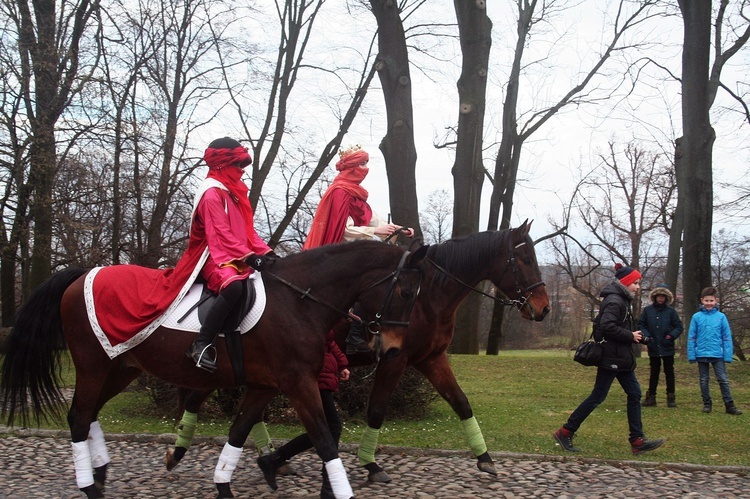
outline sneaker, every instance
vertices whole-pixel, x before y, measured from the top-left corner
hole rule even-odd
[[[571,452],[578,452],[581,450],[573,446],[572,440],[575,433],[563,427],[553,433],[553,436],[557,443],[565,450]]]
[[[702,410],[705,413],[711,413],[712,409],[712,406],[709,404],[704,404],[704,406]]]
[[[631,447],[633,454],[637,454],[636,455],[656,449],[661,446],[662,446],[665,440],[662,438],[654,440],[647,440],[644,438],[640,437],[635,440],[631,442]]]

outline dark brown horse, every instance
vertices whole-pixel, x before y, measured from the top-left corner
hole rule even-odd
[[[508,230],[483,232],[449,240],[441,244],[430,246],[421,265],[424,276],[422,288],[410,317],[410,325],[400,345],[400,355],[379,356],[367,412],[367,427],[360,443],[359,456],[361,464],[368,470],[368,480],[382,482],[391,480],[375,461],[378,432],[384,420],[389,400],[408,366],[412,366],[423,373],[458,415],[469,446],[476,455],[478,469],[493,474],[497,474],[468,400],[458,384],[450,366],[446,353],[453,336],[456,310],[465,297],[482,281],[490,280],[504,298],[498,299],[509,306],[515,306],[527,320],[541,321],[549,311],[549,301],[537,262],[533,242],[529,235],[531,223],[524,222],[520,227]],[[232,428],[243,426],[245,433],[230,432],[230,442],[242,447],[254,422],[245,416],[245,404],[249,402],[245,395]],[[189,392],[185,399],[186,412],[194,416],[210,392]],[[189,442],[183,438],[166,456],[167,469],[173,469],[186,452]],[[376,356],[358,354],[349,357],[350,365],[366,365],[376,361]],[[336,342],[344,349],[348,326],[342,321],[336,329]],[[238,423],[238,419],[245,420],[244,424]]]
[[[257,325],[242,337],[247,396],[244,408],[250,420],[256,420],[276,392],[284,393],[293,405],[326,466],[337,497],[351,497],[351,488],[324,416],[317,384],[317,375],[321,368],[325,336],[358,299],[368,305],[364,318],[381,335],[383,354],[393,347],[400,348],[411,308],[419,289],[420,272],[414,271],[426,251],[407,253],[404,249],[375,242],[362,242],[344,245],[326,246],[278,260],[263,276],[267,299],[265,311]],[[85,270],[69,269],[53,276],[34,292],[19,311],[16,323],[8,339],[0,395],[3,412],[11,426],[17,417],[26,425],[32,417],[53,417],[61,414],[60,369],[61,354],[66,342],[76,370],[75,392],[67,417],[71,433],[77,485],[89,497],[101,497],[109,458],[97,417],[101,407],[144,371],[181,387],[202,391],[233,387],[235,380],[226,347],[217,344],[219,368],[212,374],[198,368],[184,355],[195,334],[160,327],[140,344],[111,360],[105,353],[90,326],[84,295]],[[223,476],[235,468],[242,449],[227,445],[221,455],[216,473],[218,487]],[[232,427],[233,432],[244,432],[241,421]]]

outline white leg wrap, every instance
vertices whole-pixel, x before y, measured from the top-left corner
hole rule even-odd
[[[110,457],[107,450],[102,429],[98,421],[91,422],[88,438],[88,444],[90,452],[92,467],[97,468],[106,465],[110,462]]]
[[[83,441],[81,442],[72,442],[72,449],[76,478],[76,482],[79,489],[81,489],[94,484],[92,461],[91,463],[91,455],[87,441]]]
[[[346,471],[340,458],[335,459],[327,462],[326,461],[325,466],[329,481],[336,499],[349,499],[354,496],[353,489],[352,489],[347,477]]]
[[[215,483],[227,483],[231,482],[232,474],[238,463],[243,450],[242,448],[238,448],[226,443],[222,451],[215,469],[214,480]]]

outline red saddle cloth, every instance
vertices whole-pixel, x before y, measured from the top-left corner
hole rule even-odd
[[[177,306],[195,280],[207,255],[205,248],[190,248],[174,268],[155,269],[134,265],[119,265],[103,267],[92,270],[87,278],[84,292],[90,321],[93,329],[101,341],[106,337],[110,345],[117,348],[111,351],[104,346],[110,356],[134,346],[144,340],[161,322],[170,310]]]

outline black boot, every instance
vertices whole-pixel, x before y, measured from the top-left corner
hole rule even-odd
[[[667,396],[667,406],[670,408],[676,408],[677,406],[674,393],[668,393]]]
[[[706,400],[708,401],[704,400],[704,406],[702,410],[705,413],[711,413],[712,411],[712,400],[710,399]]]
[[[642,406],[646,407],[651,406],[655,406],[657,405],[656,398],[656,392],[647,391],[644,400],[642,404]]]
[[[346,341],[346,354],[348,355],[371,352],[371,350],[366,340],[363,324],[356,322],[352,322],[349,331]],[[361,308],[355,303],[354,310],[354,314],[361,317]]]
[[[198,337],[185,354],[195,362],[196,366],[211,372],[215,371],[217,367],[216,358],[216,351],[212,344],[215,337],[215,332],[209,331],[205,326],[202,327]]]
[[[737,408],[734,404],[733,402],[730,402],[725,404],[727,414],[737,415],[741,415],[742,411]]]
[[[265,480],[271,489],[275,491],[278,487],[276,480],[277,470],[286,460],[279,455],[278,451],[275,451],[270,454],[262,455],[257,458],[257,463],[263,474]]]

